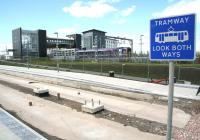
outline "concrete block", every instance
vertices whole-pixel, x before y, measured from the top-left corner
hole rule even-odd
[[[189,85],[191,85],[191,82],[189,81],[184,81],[184,84]]]
[[[48,96],[49,94],[49,90],[48,89],[40,88],[35,88],[34,90],[33,88],[34,95],[40,96],[40,97],[44,96]]]
[[[82,105],[82,107],[81,107],[83,112],[85,112],[93,114],[104,109],[104,105],[97,103],[91,103],[93,102]]]

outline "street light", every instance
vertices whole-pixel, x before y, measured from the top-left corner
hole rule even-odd
[[[85,71],[85,67],[84,62],[85,64],[85,52],[86,48],[84,46],[83,49],[83,73]]]
[[[25,35],[24,40],[24,44],[26,47],[26,51],[27,55],[26,53],[27,63],[27,67],[29,70],[29,46],[30,48],[29,43],[30,40],[27,35],[26,37]]]
[[[57,70],[59,73],[59,69],[58,56],[58,32],[53,33],[57,35],[56,48],[56,56],[57,66]]]
[[[147,66],[147,70],[148,72],[147,73],[147,78],[149,83],[150,79],[150,67],[149,62],[151,61],[146,62],[148,63]]]
[[[143,45],[142,41],[142,37],[145,35],[140,35],[140,39],[141,43],[140,41],[141,49],[141,56],[142,54],[142,43]]]
[[[70,35],[69,40],[69,48],[70,46],[69,53],[70,51],[69,56],[69,64],[71,65],[68,67],[72,69],[72,51],[71,47],[72,43],[71,45],[72,39],[72,37]]]
[[[26,42],[26,46],[27,48],[26,47],[27,51],[27,67],[29,70],[29,52],[28,39],[26,38],[27,39]]]
[[[102,61],[103,57],[102,53],[100,53],[101,65],[101,76],[103,71]],[[102,49],[102,45],[101,40],[102,42],[101,38],[102,38],[100,35],[100,49]]]
[[[98,61],[98,37],[99,36],[95,35],[94,41],[96,49],[95,54],[95,60]]]
[[[85,72],[85,51],[84,49],[83,60],[83,72]]]

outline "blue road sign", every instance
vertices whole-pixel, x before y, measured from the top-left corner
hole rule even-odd
[[[153,60],[164,61],[193,61],[195,58],[195,14],[190,14],[188,15],[184,15],[172,17],[156,19],[151,20],[150,23],[150,60],[155,61]]]

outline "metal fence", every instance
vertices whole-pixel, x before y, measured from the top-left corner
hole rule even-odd
[[[28,67],[33,67],[58,70],[59,66],[59,70],[68,71],[74,71],[78,72],[91,73],[101,75],[109,75],[109,71],[114,71],[116,77],[131,79],[133,79],[143,81],[160,80],[164,79],[163,80],[168,78],[169,69],[168,64],[167,62],[163,63],[155,62],[157,63],[151,63],[148,59],[147,57],[140,57],[122,58],[116,57],[118,58],[108,58],[90,59],[84,58],[77,60],[57,60],[59,61],[48,59],[50,58],[41,59],[35,58],[24,60],[1,61],[1,64],[5,64],[12,65]],[[191,82],[195,84],[200,84],[200,65],[196,64],[194,68],[194,64],[190,64],[186,65],[176,64],[175,67],[175,76],[177,80],[177,81],[182,82],[187,81]],[[58,66],[57,64],[58,61]]]

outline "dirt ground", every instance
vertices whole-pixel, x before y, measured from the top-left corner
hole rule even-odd
[[[164,136],[165,134],[166,136],[166,127],[168,127],[164,124],[139,118],[134,116],[129,116],[117,113],[108,110],[104,110],[93,115],[98,118],[102,118],[117,122],[122,124],[125,126],[131,126],[137,128],[141,131],[155,134]],[[194,117],[199,113],[197,109],[193,105],[198,105],[198,101],[182,99],[180,101],[180,99],[176,101],[175,100],[174,105],[175,107],[185,111],[185,112],[190,114]],[[81,110],[81,105],[83,104],[74,101],[62,98],[58,100],[59,99],[55,96],[49,95],[51,96],[45,97],[41,97],[43,98],[50,101],[66,106],[67,106],[80,112]],[[0,84],[16,89],[24,93],[33,95],[33,93],[32,89],[31,89],[21,86],[11,83],[3,81],[0,81]],[[167,105],[167,101],[161,100],[159,100],[160,96],[158,96],[154,95],[154,98],[148,102],[164,105]],[[34,129],[41,134],[45,136],[49,139],[58,139],[58,138],[51,136],[48,135],[36,128],[33,128],[33,126],[30,126]],[[177,138],[177,133],[180,133],[181,129],[175,128],[174,129],[174,137]]]
[[[134,127],[126,126],[119,123],[115,122],[102,118],[98,118],[90,114],[80,112],[67,106],[61,105],[57,103],[45,99],[30,95],[31,94],[25,94],[12,88],[0,85],[1,89],[1,96],[0,101],[5,108],[12,111],[15,111],[20,118],[43,131],[50,135],[58,137],[63,139],[70,140],[102,140],[102,139],[107,140],[119,140],[123,139],[132,140],[132,138],[144,140],[148,139],[151,140],[161,140],[165,137],[157,135],[143,132]],[[28,105],[29,101],[33,101],[33,105],[31,106]],[[57,139],[54,137],[52,137],[52,139]]]
[[[147,132],[159,135],[166,135],[166,125],[161,123],[151,121],[143,119],[136,117],[129,116],[117,113],[107,110],[103,109],[105,110],[98,112],[95,114],[91,114],[98,118],[102,118],[117,122],[122,124],[125,126],[131,126],[139,129],[140,131]],[[79,113],[81,110],[81,106],[82,104],[71,100],[65,99],[64,98],[58,99],[56,96],[50,95],[46,97],[41,97],[41,98],[57,103],[62,105],[67,106],[78,111]],[[0,80],[0,84],[3,85],[16,89],[23,93],[28,94],[34,95],[33,92],[33,90],[28,88],[24,87],[11,83],[10,83],[3,81]]]

